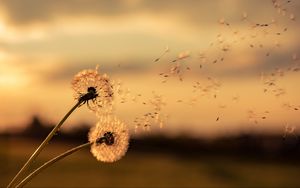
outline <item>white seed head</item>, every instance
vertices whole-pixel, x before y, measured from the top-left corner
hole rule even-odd
[[[76,74],[73,79],[71,83],[72,87],[74,91],[74,97],[77,101],[78,100],[83,96],[88,93],[88,88],[94,87],[98,96],[91,100],[87,101],[88,103],[88,108],[93,111],[99,113],[97,114],[104,112],[106,113],[111,111],[112,107],[113,95],[114,97],[113,87],[108,76],[106,74],[102,75],[101,76],[98,72],[98,68],[96,66],[96,69],[91,69],[83,70]]]
[[[88,136],[89,142],[93,143],[91,146],[91,152],[96,159],[103,162],[114,162],[122,158],[126,153],[128,148],[129,140],[129,132],[128,128],[123,122],[119,121],[116,117],[108,116],[102,116],[99,120],[95,127],[91,128],[91,129]],[[98,143],[96,142],[101,138],[103,138],[106,133],[112,133],[113,137],[113,143],[109,144],[105,143],[106,142]]]

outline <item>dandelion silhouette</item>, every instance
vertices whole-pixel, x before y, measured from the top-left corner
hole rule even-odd
[[[114,98],[113,85],[109,78],[106,74],[102,75],[98,74],[98,65],[95,70],[90,69],[84,70],[75,75],[72,81],[72,87],[74,91],[74,98],[78,101],[71,109],[62,119],[52,130],[16,175],[7,187],[12,187],[18,179],[27,169],[33,162],[44,148],[49,142],[54,135],[56,135],[60,128],[68,117],[72,114],[73,111],[84,104],[87,104],[88,108],[96,113],[96,115],[103,114],[107,114],[111,112],[112,106],[113,96]],[[114,129],[108,132],[106,132],[100,140],[93,140],[93,141],[79,146],[71,149],[52,159],[45,163],[23,179],[16,187],[22,187],[27,183],[42,170],[61,159],[71,154],[80,149],[90,145],[94,142],[98,144],[102,142],[106,145],[113,146],[113,148],[117,148],[119,156],[116,156],[110,158],[112,162],[116,160],[122,156],[120,152],[123,151],[123,156],[127,150],[128,140],[128,131],[122,132],[122,139],[124,135],[125,143],[127,139],[127,144],[122,146],[126,146],[122,151],[115,146],[124,142],[120,141],[120,135],[118,131],[120,127],[124,128],[123,124],[119,123],[115,121],[112,121],[112,125],[121,125],[117,128],[112,126]],[[110,152],[108,155],[112,153]]]
[[[91,152],[96,159],[103,162],[114,162],[122,158],[126,154],[129,142],[129,131],[127,126],[123,122],[119,121],[116,117],[108,116],[102,116],[98,122],[95,127],[91,128],[89,135],[89,141],[92,143],[91,148]]]
[[[98,68],[97,66],[95,70],[89,69],[81,71],[75,75],[72,81],[72,87],[74,91],[74,98],[77,100],[82,102],[81,105],[86,103],[88,107],[91,111],[99,113],[106,112],[110,112],[112,108],[111,108],[114,95],[112,82],[111,84],[109,77],[105,74],[101,76],[98,72]]]

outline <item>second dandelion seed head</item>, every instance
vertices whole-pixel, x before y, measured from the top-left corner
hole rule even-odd
[[[102,116],[98,122],[95,127],[91,128],[88,137],[90,142],[92,143],[91,148],[91,152],[96,159],[103,162],[114,162],[122,158],[126,153],[128,148],[129,140],[129,131],[127,126],[123,122],[119,121],[116,117],[108,116]]]

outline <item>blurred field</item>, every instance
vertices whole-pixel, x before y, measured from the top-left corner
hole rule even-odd
[[[203,155],[203,157],[186,158],[175,155],[158,153],[144,152],[137,152],[130,148],[127,154],[122,160],[112,164],[107,164],[96,161],[92,156],[88,150],[83,150],[72,155],[57,163],[43,172],[33,179],[27,187],[300,187],[300,162],[276,160],[267,160],[258,158],[217,155]],[[22,139],[1,138],[0,161],[1,167],[0,169],[0,187],[6,186],[13,176],[40,142]],[[64,151],[74,145],[73,143],[55,142],[47,147],[46,151],[42,153],[36,164],[40,164],[54,155]]]

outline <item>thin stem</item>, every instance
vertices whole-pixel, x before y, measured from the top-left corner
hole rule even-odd
[[[24,165],[12,180],[7,187],[7,188],[11,188],[19,177],[20,176],[24,173],[24,172],[29,166],[36,158],[41,152],[43,149],[48,143],[51,139],[56,133],[65,121],[72,113],[76,108],[80,106],[83,101],[81,100],[79,100],[71,109],[62,119],[52,130],[45,139],[35,151]]]
[[[45,163],[41,166],[35,170],[25,178],[17,185],[16,184],[16,188],[22,187],[26,185],[29,181],[37,175],[43,170],[50,166],[56,162],[77,151],[83,148],[90,146],[93,143],[88,142],[88,143],[83,144],[69,150],[52,159]]]

